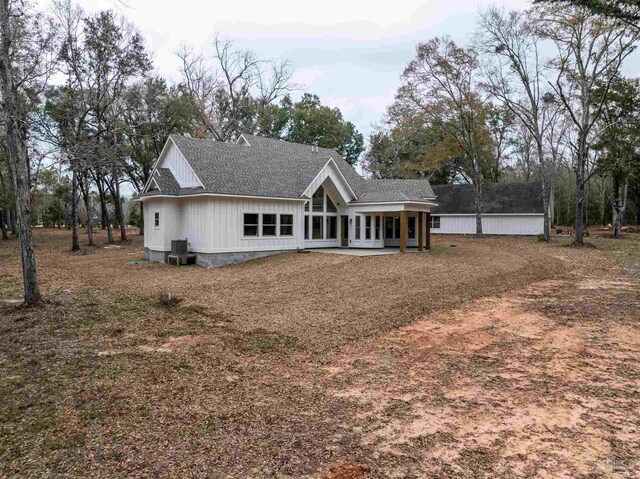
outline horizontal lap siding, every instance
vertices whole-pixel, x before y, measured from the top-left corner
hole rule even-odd
[[[543,232],[543,215],[501,215],[491,216],[487,215],[482,217],[483,233],[486,234],[509,235],[537,235]],[[476,230],[476,222],[475,215],[453,216],[449,216],[433,214],[432,216],[440,216],[440,228],[430,230],[434,234],[475,234]]]

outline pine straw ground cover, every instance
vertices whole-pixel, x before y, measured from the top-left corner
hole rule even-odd
[[[19,267],[16,241],[0,243],[0,357],[0,476],[7,477],[475,477],[635,477],[640,474],[640,391],[640,270],[640,239],[614,240],[592,237],[595,248],[567,248],[559,242],[547,246],[530,239],[475,239],[435,237],[432,252],[367,258],[316,254],[289,254],[215,270],[126,263],[142,257],[140,237],[116,249],[88,248],[81,254],[67,253],[68,232],[36,230],[38,261],[47,303],[29,309],[5,301],[19,297]],[[157,299],[163,291],[171,291],[180,302],[165,307]]]

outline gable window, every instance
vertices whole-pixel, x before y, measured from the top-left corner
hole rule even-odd
[[[312,216],[312,231],[313,239],[323,239],[323,216]]]
[[[276,236],[277,224],[277,214],[262,214],[262,236]]]
[[[366,216],[365,219],[365,239],[367,240],[371,239],[371,216]]]
[[[155,212],[154,215],[154,227],[158,228],[160,225],[160,214],[159,212]]]
[[[312,212],[324,212],[324,190],[321,185],[315,192],[312,197]]]
[[[361,238],[361,216],[356,216],[355,238],[356,240],[360,240]]]
[[[326,230],[327,234],[326,238],[329,239],[337,239],[337,216],[327,216],[326,219]]]
[[[258,235],[259,219],[259,215],[256,213],[245,213],[244,216],[243,232],[244,236],[257,237]]]
[[[289,214],[280,214],[280,236],[293,236],[293,215]]]
[[[328,194],[326,197],[326,211],[332,213],[336,213],[337,211],[337,209],[335,205],[329,196]]]
[[[408,239],[415,239],[416,235],[416,217],[412,216],[408,217]]]
[[[304,210],[308,212],[309,210],[309,201],[306,201],[304,206]]]
[[[440,229],[440,217],[438,216],[431,216],[430,219],[430,227],[433,229]]]
[[[380,216],[376,216],[375,219],[375,239],[378,240],[380,239],[381,233],[381,218]]]

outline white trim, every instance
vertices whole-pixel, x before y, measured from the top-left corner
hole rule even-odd
[[[162,191],[157,182],[155,178],[151,177],[151,180],[155,185],[158,191]]]
[[[222,194],[210,193],[204,192],[202,193],[197,193],[181,195],[152,195],[134,199],[133,201],[144,201],[156,198],[177,198],[175,199],[207,196],[229,198],[246,198],[267,200],[286,201],[308,201],[308,198],[294,198],[274,197],[262,196],[244,195]]]
[[[492,213],[494,214],[488,213],[481,213],[481,216],[543,216],[543,213],[504,213],[500,214]],[[466,216],[470,216],[475,217],[476,215],[475,213],[457,214],[446,214],[442,213],[432,212],[431,214],[434,216],[443,216],[447,217],[454,216],[459,217]]]
[[[322,168],[321,168],[317,174],[304,190],[303,195],[311,199],[311,195],[308,192],[311,186],[319,177],[331,162],[337,171],[337,173],[344,183],[354,199],[357,199],[357,196],[351,187],[335,161],[331,156]]]
[[[236,144],[239,144],[241,139],[246,143],[246,145],[250,147],[251,145],[244,135],[245,134],[241,134],[237,141],[236,140]]]

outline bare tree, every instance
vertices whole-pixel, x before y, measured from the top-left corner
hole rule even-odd
[[[292,69],[290,64],[286,61],[279,63],[259,59],[252,51],[236,49],[231,41],[221,39],[217,34],[213,42],[214,55],[210,59],[184,45],[177,54],[182,63],[181,73],[187,89],[194,99],[199,109],[201,129],[198,135],[210,137],[219,141],[229,141],[235,139],[244,131],[253,132],[256,128],[262,111],[287,92],[291,91],[294,87],[291,83]]]
[[[555,80],[549,82],[556,96],[563,105],[573,125],[575,140],[573,144],[573,167],[576,178],[575,243],[583,245],[585,225],[585,186],[587,179],[587,169],[590,159],[590,149],[594,140],[596,126],[601,117],[612,83],[617,76],[624,61],[633,50],[635,41],[640,37],[640,31],[619,20],[595,16],[592,12],[582,7],[568,7],[550,6],[537,9],[538,32],[545,38],[552,40],[557,48],[557,55],[552,62],[556,70]],[[598,103],[594,103],[593,99],[598,86],[602,84]]]
[[[30,224],[31,220],[31,212],[30,163],[28,151],[28,140],[29,134],[28,115],[31,107],[46,84],[54,63],[54,40],[53,29],[44,17],[33,12],[30,5],[26,1],[14,0],[0,0],[0,85],[2,96],[2,104],[5,114],[6,141],[9,152],[9,160],[15,197],[21,252],[25,302],[30,303],[38,302],[41,298],[38,284],[35,254],[33,248]]]
[[[487,143],[487,139],[482,137],[486,124],[485,109],[478,91],[480,67],[476,51],[460,47],[447,36],[418,44],[416,58],[409,63],[403,72],[404,85],[399,89],[398,96],[408,107],[416,109],[443,127],[449,137],[457,146],[467,162],[474,189],[474,198],[476,217],[476,235],[482,235],[482,186],[483,178],[481,167],[483,148]]]
[[[544,216],[544,239],[550,241],[550,223],[549,208],[551,201],[551,181],[552,169],[545,155],[544,144],[545,132],[551,122],[551,115],[547,106],[551,98],[548,94],[550,89],[545,77],[544,62],[539,50],[539,37],[527,12],[507,12],[497,7],[491,7],[479,15],[479,27],[476,37],[476,44],[487,57],[485,86],[491,94],[508,108],[529,132],[534,143],[535,157],[539,166],[542,189]]]

